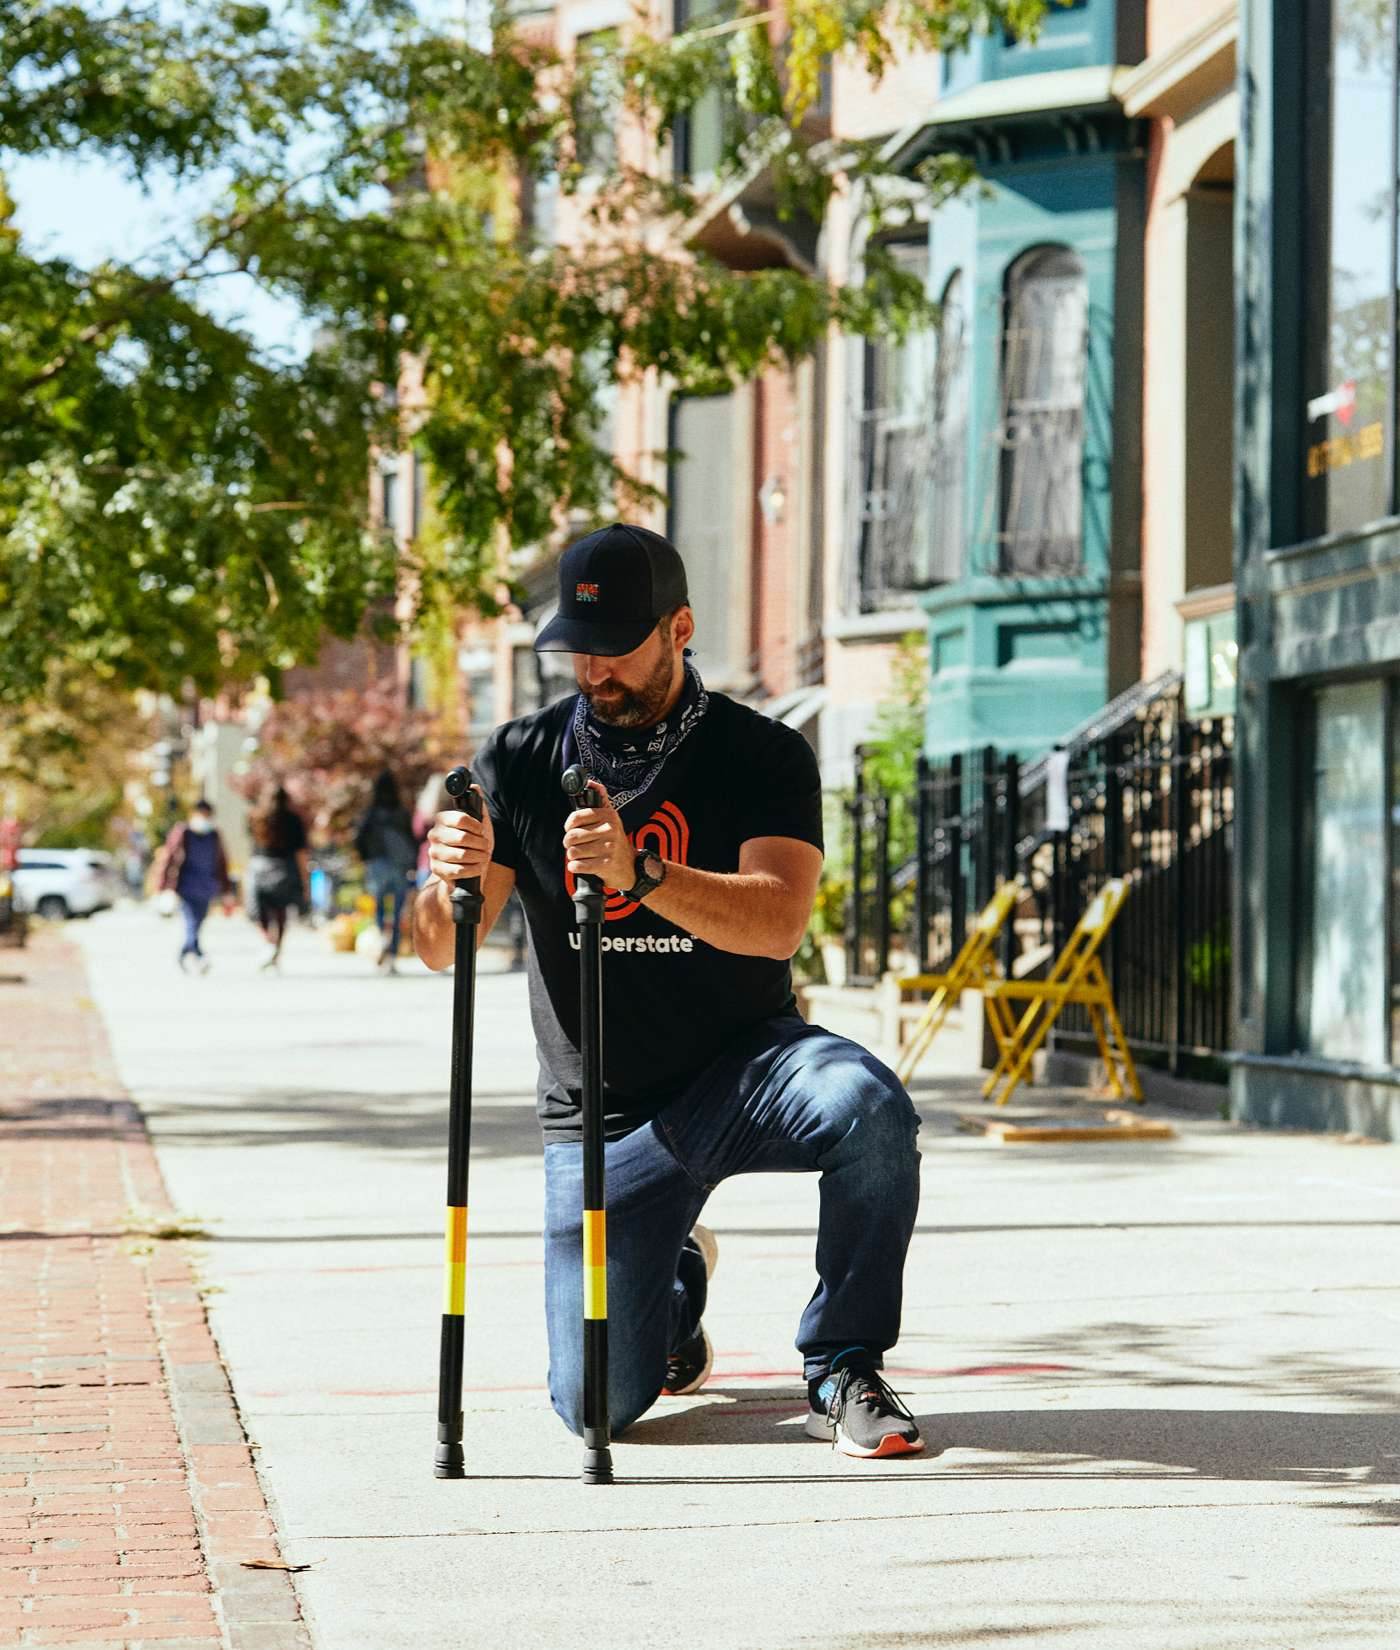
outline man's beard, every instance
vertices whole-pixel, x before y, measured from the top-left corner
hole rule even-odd
[[[593,716],[603,725],[619,728],[630,728],[648,725],[658,718],[673,685],[674,675],[674,654],[664,652],[651,676],[635,691],[611,680],[580,688]],[[613,702],[605,705],[597,701],[595,694],[600,690],[616,690],[620,696]]]

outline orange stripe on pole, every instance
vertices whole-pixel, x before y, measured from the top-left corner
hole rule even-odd
[[[448,1206],[445,1239],[444,1314],[461,1317],[464,1313],[465,1293],[465,1261],[466,1257],[468,1212],[466,1207]]]

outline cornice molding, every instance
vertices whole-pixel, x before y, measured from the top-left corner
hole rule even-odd
[[[1239,35],[1239,13],[1237,0],[1231,1],[1171,45],[1123,74],[1116,87],[1126,113],[1133,117],[1169,118],[1179,122],[1204,104],[1234,87],[1236,76],[1236,48]]]

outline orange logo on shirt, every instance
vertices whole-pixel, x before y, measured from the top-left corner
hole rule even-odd
[[[670,863],[688,865],[689,828],[682,812],[672,801],[662,805],[653,816],[634,833],[628,834],[635,851],[647,850]],[[627,900],[618,890],[609,889],[605,910],[605,921],[621,920],[638,909],[638,902]],[[567,893],[572,899],[576,884],[573,874],[566,869],[565,880]]]

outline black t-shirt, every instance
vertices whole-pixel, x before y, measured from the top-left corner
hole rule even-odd
[[[788,962],[721,951],[615,893],[607,903],[603,943],[605,1127],[608,1139],[620,1138],[656,1115],[751,1025],[795,1008]],[[513,870],[529,928],[529,995],[540,1066],[538,1110],[547,1142],[581,1139],[580,988],[575,916],[561,839],[573,804],[561,789],[565,734],[577,702],[571,698],[496,729],[474,759],[471,773],[485,796],[495,832],[494,861]],[[668,861],[714,872],[737,872],[741,844],[756,837],[788,837],[822,847],[820,780],[814,753],[800,734],[719,694],[710,694],[707,714],[666,763],[652,788],[622,813],[634,842]]]

